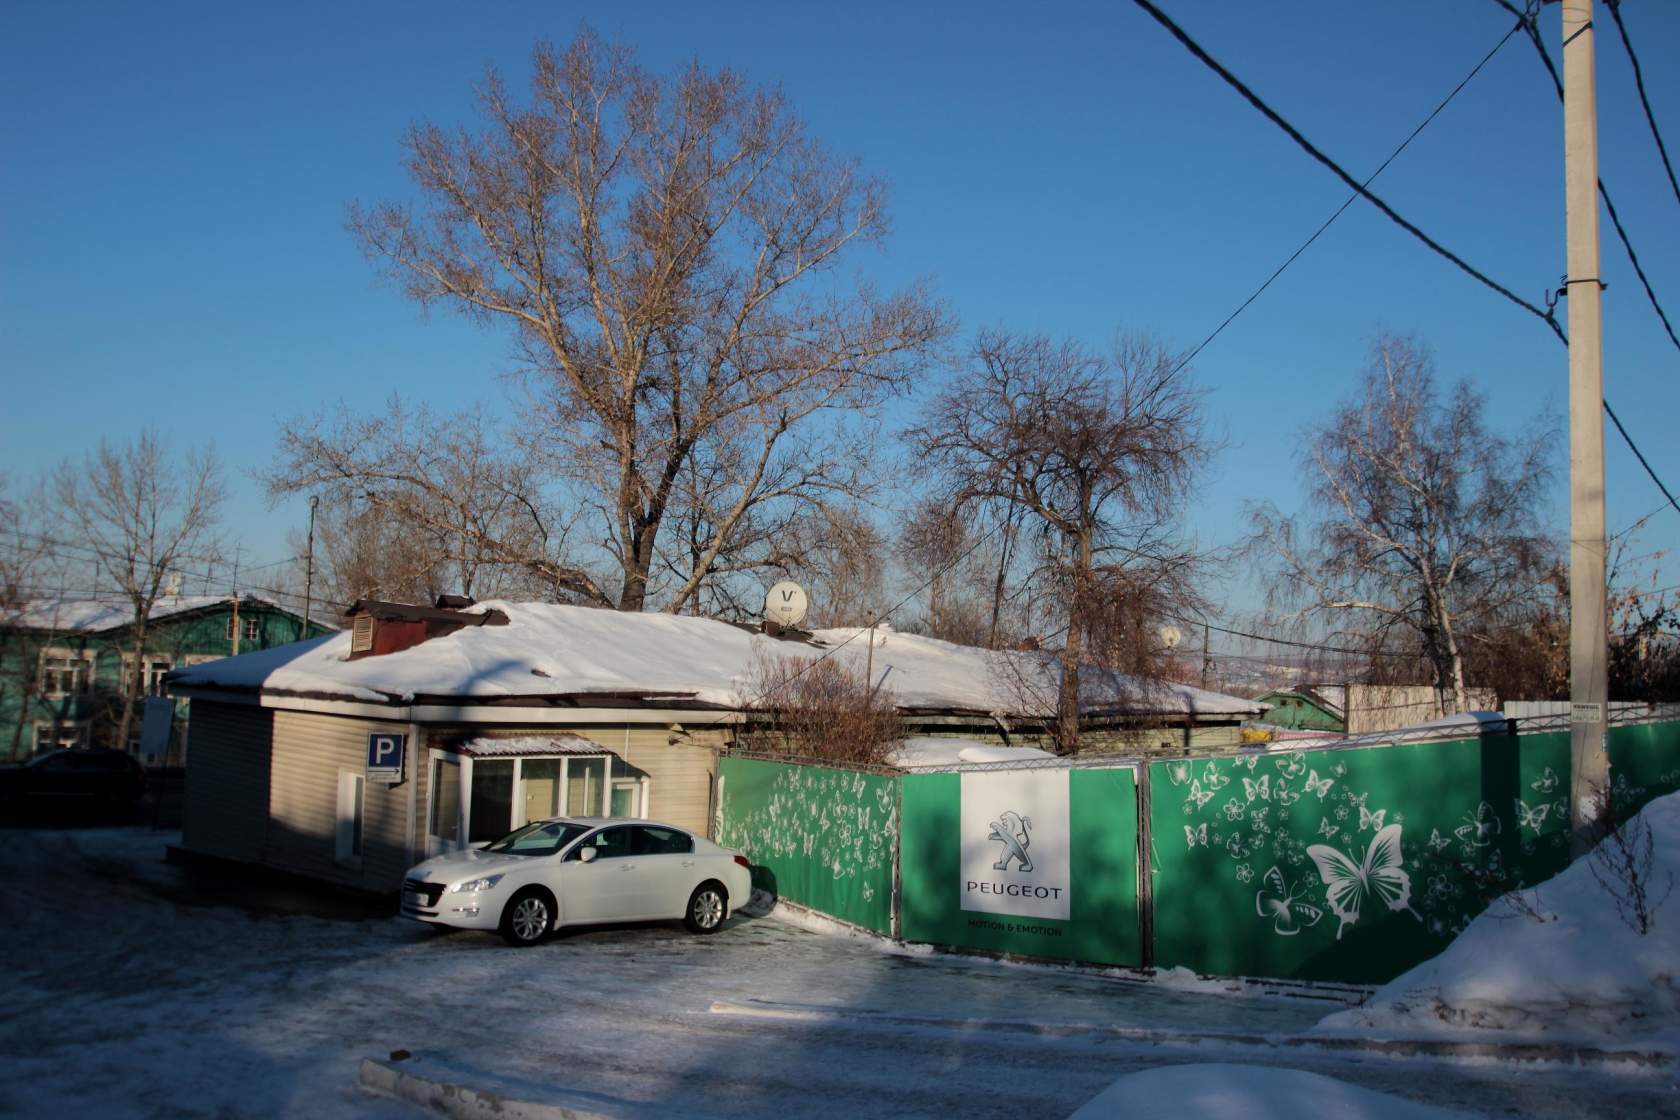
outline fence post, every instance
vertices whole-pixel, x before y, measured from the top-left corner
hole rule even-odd
[[[1153,884],[1151,855],[1152,847],[1150,764],[1145,760],[1138,763],[1136,774],[1137,806],[1137,840],[1138,852],[1137,865],[1138,885],[1137,890],[1140,956],[1140,966],[1146,969],[1154,967],[1153,925]]]
[[[903,774],[893,776],[895,807],[893,825],[893,851],[889,930],[893,941],[902,941],[902,897],[901,864],[903,821]]]

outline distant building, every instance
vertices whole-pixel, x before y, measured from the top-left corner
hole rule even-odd
[[[0,614],[0,757],[15,760],[56,748],[114,747],[135,751],[142,729],[141,706],[145,697],[164,697],[163,676],[173,669],[294,642],[305,636],[302,617],[264,599],[205,596],[174,596],[157,599],[149,616],[139,692],[133,696],[133,609],[126,599],[39,599]],[[175,704],[174,754],[184,745],[185,704]],[[134,705],[128,744],[116,742],[124,705]],[[312,622],[308,636],[330,634],[333,628]]]
[[[1267,725],[1295,730],[1307,730],[1341,734],[1347,731],[1345,703],[1346,689],[1338,686],[1300,687],[1267,691],[1256,698],[1257,703],[1267,705],[1269,709],[1262,718]]]
[[[1380,685],[1349,682],[1343,685],[1304,685],[1272,690],[1257,697],[1257,702],[1270,706],[1262,721],[1269,726],[1331,734],[1359,735],[1389,731],[1439,719],[1449,714],[1450,704],[1433,685]],[[1490,711],[1498,709],[1498,698],[1492,689],[1474,688],[1466,690],[1469,711]]]

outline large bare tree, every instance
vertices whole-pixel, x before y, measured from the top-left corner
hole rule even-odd
[[[917,289],[885,296],[836,273],[849,249],[881,241],[887,226],[882,185],[813,140],[778,91],[751,88],[739,74],[693,66],[670,78],[639,69],[628,52],[585,31],[564,51],[542,46],[534,53],[529,96],[518,102],[493,71],[480,88],[481,128],[457,131],[421,124],[404,138],[419,203],[352,208],[349,223],[370,255],[421,304],[440,303],[514,334],[529,372],[536,439],[600,512],[619,584],[605,593],[622,610],[644,609],[661,563],[661,534],[692,462],[716,471],[705,491],[707,534],[672,551],[685,554],[662,605],[681,611],[727,556],[729,566],[777,566],[777,548],[737,548],[737,533],[760,506],[796,486],[802,494],[852,488],[858,449],[821,436],[823,417],[871,408],[906,385],[946,329],[940,310]]]
[[[225,494],[219,463],[211,447],[175,456],[162,436],[146,428],[130,443],[118,446],[102,440],[97,450],[78,461],[65,461],[52,474],[51,487],[58,514],[66,524],[67,534],[92,555],[100,579],[116,588],[132,608],[133,618],[129,634],[116,745],[126,749],[137,697],[144,696],[145,653],[151,613],[183,558],[200,561],[217,554],[220,510]]]
[[[1556,440],[1555,424],[1543,417],[1518,439],[1491,431],[1483,419],[1485,400],[1462,379],[1443,394],[1437,387],[1434,361],[1415,339],[1383,336],[1375,343],[1357,395],[1301,439],[1308,507],[1300,518],[1285,517],[1269,503],[1254,512],[1255,545],[1277,561],[1273,606],[1339,644],[1370,651],[1373,660],[1414,657],[1427,667],[1444,702],[1457,711],[1466,710],[1466,640],[1474,624],[1515,616],[1548,594],[1558,555],[1542,512]]]
[[[1140,336],[1122,336],[1108,355],[1095,354],[1075,342],[989,331],[978,337],[969,362],[932,401],[921,425],[907,436],[936,472],[938,498],[952,510],[1019,510],[1037,543],[1038,578],[1060,606],[1062,661],[1053,735],[1060,750],[1071,753],[1079,747],[1079,670],[1091,637],[1099,654],[1119,648],[1107,630],[1119,612],[1108,599],[1148,595],[1150,606],[1194,596],[1189,581],[1197,557],[1180,540],[1176,522],[1197,471],[1209,453],[1197,391],[1183,363],[1156,341]]]

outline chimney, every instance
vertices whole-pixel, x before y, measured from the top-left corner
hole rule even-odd
[[[428,607],[366,599],[359,600],[346,610],[352,637],[350,659],[389,654],[413,647],[432,638],[448,635],[466,627],[508,624],[508,616],[500,610],[468,612],[444,603],[473,606],[474,600],[463,596],[440,596],[436,607]]]

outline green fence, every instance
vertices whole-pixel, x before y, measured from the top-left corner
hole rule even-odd
[[[1559,873],[1568,861],[1570,744],[1567,730],[1549,733],[1157,763],[1150,767],[1155,963],[1208,973],[1370,983],[1385,981],[1437,953],[1498,895]],[[1616,809],[1624,817],[1653,797],[1680,787],[1680,724],[1616,727],[1610,737]]]
[[[905,775],[903,782],[902,893],[901,928],[903,940],[1031,956],[1134,966],[1142,963],[1138,924],[1136,784],[1131,768],[1052,769]],[[1033,813],[993,808],[975,790],[984,780],[1020,789],[1032,782],[1064,783],[1064,791],[1049,790],[1049,807]],[[1006,794],[997,806],[1015,805]],[[1035,862],[1025,866],[1018,852]]]
[[[897,778],[826,767],[727,757],[720,760],[717,803],[719,843],[743,851],[754,864],[755,884],[781,898],[879,933],[892,933],[892,892],[894,855],[898,840]]]
[[[1499,894],[1556,875],[1568,860],[1570,744],[1567,730],[1433,742],[1177,760],[1148,765],[1149,891],[1140,903],[1137,780],[1130,766],[1025,767],[893,776],[729,757],[720,762],[718,838],[748,853],[760,883],[781,897],[881,934],[893,934],[896,855],[898,933],[905,941],[1101,964],[1183,966],[1203,974],[1383,983],[1437,953]],[[1624,818],[1655,797],[1680,789],[1680,722],[1613,727],[1609,735],[1615,811]],[[1146,947],[1140,935],[1140,905],[1153,932]]]

